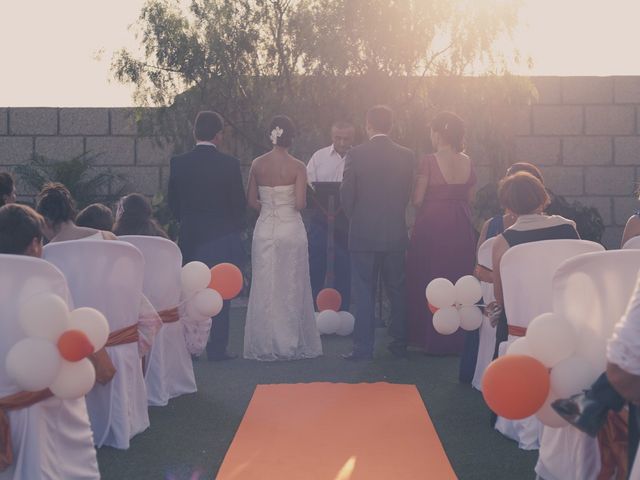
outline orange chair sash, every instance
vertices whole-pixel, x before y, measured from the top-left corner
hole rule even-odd
[[[629,466],[627,452],[628,446],[628,409],[620,412],[610,411],[606,422],[598,433],[597,438],[599,446],[601,461],[601,469],[597,479],[600,480],[626,480]]]
[[[512,325],[508,325],[508,334],[512,336],[523,337],[526,335],[527,329],[524,327],[516,326]]]
[[[158,312],[158,316],[159,315],[163,323],[172,323],[176,322],[181,318],[178,311],[178,307],[174,307],[172,308],[166,309]]]

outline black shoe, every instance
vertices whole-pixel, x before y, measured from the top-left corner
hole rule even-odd
[[[371,353],[366,353],[351,352],[351,353],[342,355],[342,358],[349,361],[357,361],[372,360],[373,358],[373,354]]]
[[[598,432],[607,420],[609,407],[589,397],[588,392],[584,392],[573,396],[568,399],[558,399],[551,404],[554,411],[574,427],[592,437],[596,437]]]
[[[405,344],[397,342],[392,342],[387,347],[394,357],[399,358],[407,358],[408,356],[407,348]]]
[[[226,353],[208,356],[208,360],[211,361],[223,361],[232,360],[237,358],[237,354],[231,354],[224,352]]]

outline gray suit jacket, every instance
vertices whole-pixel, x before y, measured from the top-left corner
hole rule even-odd
[[[375,252],[401,251],[407,248],[408,239],[405,215],[413,185],[415,157],[412,151],[395,143],[387,136],[378,136],[352,149],[346,155],[343,181],[340,189],[342,206],[350,221],[349,238],[349,247],[350,251]]]

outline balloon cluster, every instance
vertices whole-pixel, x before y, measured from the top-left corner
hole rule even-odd
[[[193,320],[206,320],[219,314],[223,307],[223,301],[232,299],[238,295],[242,289],[243,283],[243,277],[241,272],[235,265],[227,263],[219,264],[210,269],[205,263],[194,261],[183,266],[181,273],[182,289],[186,299],[186,314]]]
[[[37,391],[49,388],[55,396],[64,399],[81,398],[93,388],[95,381],[95,369],[88,356],[104,347],[109,337],[109,326],[104,316],[97,310],[90,308],[79,308],[70,312],[65,301],[57,295],[51,294],[37,295],[21,306],[19,314],[19,323],[27,337],[21,340],[10,349],[6,357],[5,364],[7,373],[24,391]]]
[[[320,333],[324,335],[337,334],[343,336],[350,335],[353,331],[355,324],[355,319],[353,315],[347,311],[340,311],[342,300],[341,294],[337,290],[330,288],[326,288],[319,292],[316,301],[319,311],[316,315],[317,326]]]
[[[426,294],[429,308],[433,314],[433,325],[435,330],[442,335],[451,335],[461,328],[468,331],[479,329],[482,324],[482,313],[476,304],[483,298],[480,283],[474,276],[468,275],[460,278],[455,284],[444,278],[436,278],[427,285]]]
[[[526,335],[512,342],[507,349],[506,354],[492,363],[487,369],[483,378],[483,394],[488,405],[495,413],[509,419],[522,419],[535,414],[544,425],[556,428],[564,427],[568,424],[550,408],[551,403],[559,398],[567,398],[588,388],[597,378],[600,373],[580,344],[577,332],[573,324],[555,313],[545,313],[533,319],[527,329]],[[521,368],[524,362],[538,373],[533,376],[529,370]]]

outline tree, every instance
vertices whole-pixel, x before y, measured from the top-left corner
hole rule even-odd
[[[419,149],[426,140],[427,120],[437,108],[464,104],[471,96],[467,88],[458,88],[454,102],[442,103],[431,93],[442,86],[442,80],[473,73],[488,73],[494,76],[493,97],[504,98],[503,79],[507,57],[495,48],[496,40],[512,32],[521,0],[193,0],[187,6],[176,0],[148,0],[142,9],[137,26],[142,47],[140,56],[123,49],[113,57],[113,73],[118,80],[135,84],[137,104],[164,107],[164,132],[180,143],[190,141],[190,121],[197,110],[205,107],[217,110],[231,127],[233,144],[227,146],[238,155],[250,157],[263,152],[268,145],[264,129],[272,115],[285,112],[295,119],[302,134],[297,144],[301,153],[321,145],[331,122],[337,118],[352,119],[359,123],[368,107],[377,103],[387,103],[397,111],[397,136],[408,145]],[[528,99],[529,91],[526,85],[511,89],[522,102]]]

